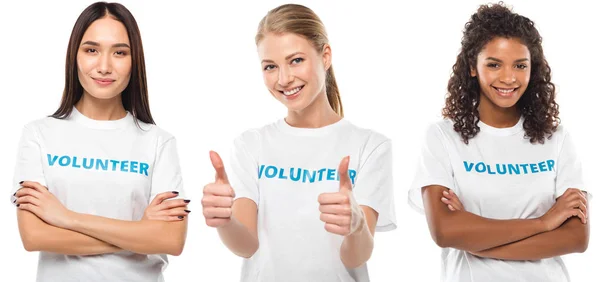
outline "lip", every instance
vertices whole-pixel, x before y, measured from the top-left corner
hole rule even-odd
[[[297,98],[301,93],[303,90],[305,85],[302,85],[293,87],[283,90],[278,90],[281,94],[286,100],[293,100]],[[287,91],[292,90],[297,88],[300,87],[300,90],[294,94],[292,95],[286,95],[285,96],[284,91]]]
[[[491,86],[494,90],[497,95],[504,98],[510,98],[517,94],[519,89],[520,89],[520,86],[514,87],[497,87]],[[510,92],[505,92],[499,90],[507,90],[510,89],[514,89]]]
[[[102,86],[107,86],[111,84],[116,81],[114,79],[100,78],[92,78],[96,83]]]

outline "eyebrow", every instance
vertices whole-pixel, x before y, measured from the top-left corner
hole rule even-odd
[[[486,57],[486,60],[490,60],[498,62],[502,62],[502,60],[492,57],[488,57],[487,59]],[[522,59],[515,60],[515,62],[523,62],[528,61],[530,60],[526,58],[522,58]]]
[[[300,54],[305,54],[302,52],[295,52],[285,57],[285,60],[288,60],[293,57]],[[274,61],[268,59],[264,59],[263,61],[262,59],[262,63],[274,63]]]
[[[125,43],[115,43],[117,44],[113,44],[112,47],[116,48],[120,47],[124,47],[129,48],[131,49],[129,45]],[[100,44],[96,42],[91,41],[87,41],[83,43],[80,45],[85,45],[100,46]]]

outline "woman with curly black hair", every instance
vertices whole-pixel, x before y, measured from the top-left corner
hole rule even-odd
[[[443,112],[444,120],[429,127],[414,183],[409,193],[409,203],[418,210],[425,212],[432,238],[442,249],[442,281],[569,281],[569,276],[560,255],[586,251],[589,235],[587,192],[583,191],[581,167],[570,136],[560,123],[551,72],[543,53],[541,37],[532,21],[511,11],[502,4],[481,6],[465,26],[461,48],[448,85],[448,94]]]

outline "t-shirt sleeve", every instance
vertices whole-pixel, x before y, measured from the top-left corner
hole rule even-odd
[[[17,153],[17,158],[13,180],[10,193],[11,203],[17,199],[13,195],[21,186],[18,182],[27,181],[37,182],[44,186],[47,186],[44,174],[42,161],[41,148],[35,127],[35,126],[31,124],[24,127],[19,143]]]
[[[393,188],[392,149],[392,144],[390,140],[386,140],[375,148],[362,162],[359,166],[354,184],[353,193],[359,205],[369,206],[378,213],[378,218],[376,226],[376,231],[387,231],[395,229],[397,225],[396,219]]]
[[[420,213],[424,213],[423,201],[421,191],[423,187],[431,185],[438,185],[446,187],[450,189],[454,189],[454,182],[452,166],[449,155],[443,141],[444,138],[440,129],[437,125],[432,125],[427,131],[421,151],[421,155],[417,164],[417,171],[409,192],[408,199],[409,205]]]
[[[258,163],[251,150],[252,140],[245,140],[249,137],[240,136],[234,140],[233,147],[230,154],[230,160],[226,167],[229,167],[228,173],[231,172],[228,176],[231,186],[234,190],[235,194],[235,199],[243,198],[247,198],[255,202],[258,207],[259,200],[258,177]]]
[[[565,133],[565,136],[558,157],[556,165],[557,166],[556,173],[555,198],[559,197],[569,188],[575,188],[585,190],[584,187],[582,172],[582,166],[576,152],[574,144],[569,133]]]
[[[148,204],[154,199],[157,194],[169,191],[176,191],[180,194],[175,198],[185,198],[185,193],[183,189],[182,175],[180,165],[176,142],[175,138],[172,137],[158,147],[152,173],[151,192]]]

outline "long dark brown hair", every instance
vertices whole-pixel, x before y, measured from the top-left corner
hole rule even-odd
[[[260,22],[255,39],[257,45],[264,37],[268,32],[279,33],[291,33],[299,35],[310,41],[315,49],[321,53],[325,45],[329,43],[328,36],[324,24],[314,11],[307,7],[295,4],[284,4],[269,11]],[[326,92],[329,103],[331,107],[338,115],[343,117],[343,109],[339,89],[334,75],[333,66],[330,66],[326,75]]]
[[[466,23],[461,44],[461,50],[453,67],[453,72],[448,84],[445,108],[442,112],[443,116],[450,119],[454,122],[454,130],[460,134],[463,140],[467,145],[469,139],[475,137],[481,129],[477,124],[479,120],[480,86],[477,77],[472,77],[470,73],[472,68],[476,68],[477,56],[485,45],[493,39],[499,37],[519,39],[522,44],[526,45],[531,55],[531,77],[526,90],[517,103],[517,109],[524,118],[523,127],[525,131],[525,137],[529,139],[531,143],[544,143],[545,138],[550,138],[560,122],[558,105],[555,100],[555,86],[551,81],[551,70],[544,56],[542,46],[542,38],[534,24],[530,19],[512,12],[512,11],[501,3],[481,6],[476,13],[472,15],[470,21]]]
[[[78,75],[77,56],[78,50],[83,36],[85,32],[92,23],[97,20],[108,16],[122,23],[125,27],[130,41],[132,64],[131,75],[129,83],[122,93],[122,103],[125,109],[131,113],[135,118],[136,123],[139,120],[145,123],[155,124],[150,111],[148,97],[145,64],[143,49],[140,32],[137,23],[129,10],[122,5],[117,3],[97,2],[87,7],[78,18],[73,28],[70,38],[67,51],[65,70],[65,85],[60,106],[52,116],[53,118],[63,119],[67,117],[71,114],[73,107],[81,98],[83,94],[83,88],[79,81]]]

